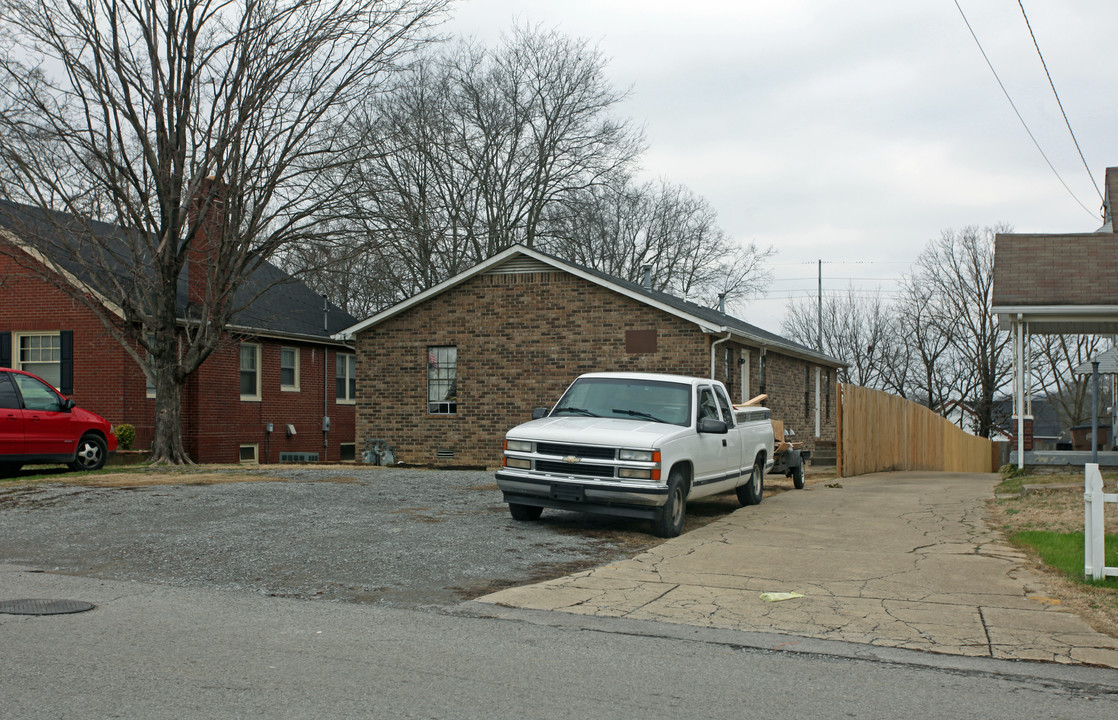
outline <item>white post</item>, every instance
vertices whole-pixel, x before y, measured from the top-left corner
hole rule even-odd
[[[1016,335],[1015,340],[1015,355],[1016,363],[1015,372],[1017,379],[1017,396],[1015,400],[1017,415],[1018,468],[1023,469],[1025,465],[1024,460],[1024,437],[1025,415],[1024,386],[1024,364],[1023,325],[1019,316],[1018,320],[1014,325]]]
[[[740,368],[741,380],[740,378],[741,392],[741,402],[745,403],[752,397],[750,394],[750,370],[751,352],[747,349],[742,349],[742,362]]]
[[[814,409],[815,421],[815,437],[818,438],[821,436],[821,411],[822,369],[818,366],[815,367],[815,405]]]
[[[1097,463],[1087,463],[1085,467],[1085,575],[1097,580],[1102,579],[1105,574],[1104,533],[1104,498],[1102,477]]]

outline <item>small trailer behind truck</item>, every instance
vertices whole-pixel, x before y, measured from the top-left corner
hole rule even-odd
[[[641,373],[592,373],[578,377],[552,409],[533,410],[533,420],[507,431],[502,466],[495,478],[514,520],[535,521],[548,508],[648,519],[654,535],[671,538],[681,533],[687,500],[734,490],[743,505],[759,504],[763,498],[763,475],[773,467],[774,435],[769,409],[761,407],[734,408],[724,385],[712,379]]]

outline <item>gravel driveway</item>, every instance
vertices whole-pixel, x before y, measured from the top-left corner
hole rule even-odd
[[[441,471],[393,468],[270,466],[243,474],[246,479],[274,478],[281,481],[201,484],[206,475],[185,475],[181,484],[104,488],[58,482],[0,484],[0,562],[71,574],[183,586],[246,590],[277,596],[380,603],[409,607],[444,606],[505,586],[533,581],[604,563],[655,544],[641,523],[548,511],[540,523],[513,522],[489,471]]]

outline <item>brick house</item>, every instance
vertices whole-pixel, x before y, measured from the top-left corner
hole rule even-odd
[[[498,466],[505,431],[530,417],[532,408],[552,405],[575,376],[590,371],[647,371],[714,377],[726,383],[736,403],[764,393],[774,416],[810,448],[836,438],[836,372],[844,363],[720,312],[521,246],[514,246],[471,269],[346,329],[343,337],[354,338],[357,357],[357,442],[359,451],[371,440],[394,446],[396,459],[413,464]]]
[[[350,345],[331,336],[357,320],[266,262],[254,274],[249,283],[267,289],[253,304],[235,316],[220,345],[189,378],[182,393],[183,442],[192,460],[204,463],[275,462],[286,460],[335,461],[354,458],[355,360]],[[113,424],[129,423],[136,427],[136,449],[150,447],[154,429],[155,406],[154,391],[137,365],[90,310],[42,277],[44,266],[81,284],[82,268],[34,255],[18,237],[29,228],[27,217],[34,218],[40,210],[0,201],[0,311],[0,366],[24,369],[43,377],[80,405],[105,417]],[[184,278],[179,287],[180,307],[185,308],[189,284]],[[121,232],[115,226],[96,224],[105,233]],[[323,431],[323,417],[330,417],[330,429]]]

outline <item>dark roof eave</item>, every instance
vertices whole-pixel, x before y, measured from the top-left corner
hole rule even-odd
[[[712,336],[724,337],[728,334],[736,341],[746,344],[757,345],[763,348],[773,348],[778,350],[783,354],[800,359],[812,361],[818,364],[838,368],[847,368],[850,364],[825,354],[779,342],[769,338],[758,337],[742,331],[727,327],[715,328],[705,326],[700,324],[700,329],[705,333]]]
[[[344,340],[340,340],[330,335],[314,335],[298,333],[288,333],[255,327],[229,324],[225,326],[225,332],[258,337],[282,340],[290,340],[335,347],[342,347],[352,349],[353,344]],[[180,318],[178,323],[185,326],[192,323],[188,320]]]

